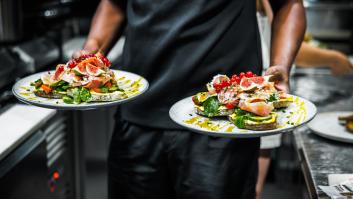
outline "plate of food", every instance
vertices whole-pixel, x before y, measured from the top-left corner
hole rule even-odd
[[[188,97],[179,101],[172,106],[169,112],[171,119],[178,124],[195,132],[214,136],[223,137],[242,138],[267,136],[290,131],[291,130],[310,121],[315,115],[317,110],[315,105],[311,102],[303,98],[285,93],[276,89],[273,76],[258,76],[250,72],[234,75],[230,78],[225,75],[218,75],[214,76],[211,82],[207,83],[207,91],[198,93],[193,96]]]
[[[148,89],[148,84],[147,80],[140,76],[129,72],[118,70],[113,70],[109,68],[111,64],[109,60],[101,54],[97,53],[82,56],[76,59],[71,60],[65,64],[61,64],[57,65],[55,70],[33,74],[20,80],[13,86],[12,90],[15,96],[21,101],[25,103],[41,107],[62,110],[83,110],[92,109],[116,105],[124,103],[137,97],[143,93]]]
[[[353,111],[338,111],[334,112],[326,112],[320,113],[316,116],[314,120],[309,123],[308,126],[314,133],[320,136],[330,139],[343,142],[352,143],[353,143]]]

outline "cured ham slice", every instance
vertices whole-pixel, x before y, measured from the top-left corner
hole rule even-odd
[[[267,103],[264,101],[258,101],[254,99],[251,99],[247,100],[241,100],[239,103],[239,108],[242,110],[244,110],[255,114],[261,116],[268,116],[274,108],[273,104],[271,103]]]

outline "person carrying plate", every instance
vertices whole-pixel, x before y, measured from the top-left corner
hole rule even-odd
[[[243,139],[218,138],[192,133],[174,124],[169,117],[168,112],[172,104],[183,98],[205,89],[204,84],[216,74],[231,74],[249,71],[260,75],[262,69],[261,52],[261,45],[256,18],[256,0],[190,0],[186,1],[172,0],[102,0],[93,19],[89,36],[82,50],[75,53],[74,57],[89,53],[101,52],[107,53],[114,42],[124,31],[125,41],[120,70],[130,71],[143,76],[150,82],[150,89],[138,99],[123,105],[117,113],[115,131],[111,141],[108,160],[109,198],[178,199],[194,198],[211,199],[253,199],[255,195],[255,187],[257,176],[257,161],[259,150],[259,138]],[[291,66],[304,35],[305,27],[305,15],[301,0],[273,0],[274,10],[274,17],[270,66],[266,73],[279,76],[276,86],[288,92],[288,76]]]

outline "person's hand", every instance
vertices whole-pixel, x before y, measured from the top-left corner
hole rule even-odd
[[[333,51],[332,53],[332,57],[333,61],[330,67],[332,75],[344,75],[353,73],[353,66],[352,64],[346,55],[342,53],[337,51]]]
[[[272,75],[271,80],[273,80],[275,83],[275,87],[279,90],[283,91],[287,93],[289,92],[289,76],[287,68],[286,68],[283,66],[275,65],[277,66],[270,66],[265,73],[265,75]]]
[[[88,40],[85,45],[84,48],[84,49],[76,51],[73,53],[72,58],[78,58],[83,55],[92,54],[97,53],[99,50],[99,46],[97,41],[93,40]]]

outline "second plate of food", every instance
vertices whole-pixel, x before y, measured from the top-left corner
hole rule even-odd
[[[147,90],[149,85],[146,79],[136,74],[124,71],[118,70],[110,70],[115,73],[115,78],[121,92],[117,93],[124,96],[117,96],[117,100],[106,101],[84,102],[77,104],[66,103],[61,99],[46,98],[35,95],[35,87],[30,84],[35,82],[39,79],[45,74],[49,73],[53,74],[55,71],[37,73],[24,78],[20,80],[13,86],[12,90],[15,96],[22,102],[40,107],[53,109],[64,110],[85,110],[101,108],[110,106],[114,106],[120,104],[125,103],[137,97],[143,93]],[[95,96],[99,96],[104,94],[95,93]]]
[[[308,124],[308,127],[316,134],[325,138],[342,142],[351,143],[353,143],[353,130],[352,126],[353,124],[351,124],[353,120],[353,112],[351,111],[338,111],[334,112],[331,112],[319,113],[315,119]],[[348,123],[349,121],[350,125]]]
[[[277,116],[276,127],[275,129],[267,130],[254,130],[240,129],[225,117],[218,117],[208,118],[197,114],[191,97],[188,97],[179,101],[172,106],[169,112],[171,119],[178,124],[194,132],[218,137],[241,138],[247,138],[267,136],[291,131],[291,130],[308,122],[316,115],[317,110],[315,105],[311,102],[298,96],[290,95],[293,99],[293,103],[288,107],[284,109],[276,111]]]

